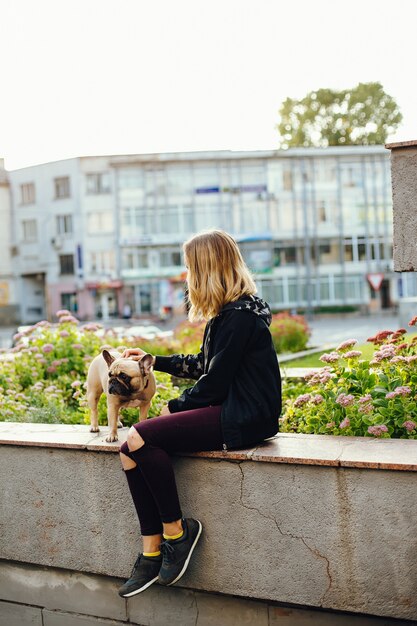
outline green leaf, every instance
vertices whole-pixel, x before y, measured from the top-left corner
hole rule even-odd
[[[383,393],[385,396],[388,392],[388,389],[385,388],[380,386],[375,386],[374,389],[375,392],[379,393]]]
[[[388,400],[384,399],[375,399],[373,402],[374,406],[383,407],[388,407]]]

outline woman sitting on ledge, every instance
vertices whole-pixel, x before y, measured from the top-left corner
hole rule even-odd
[[[163,585],[173,585],[184,574],[203,528],[199,520],[182,516],[170,454],[179,451],[190,452],[226,449],[253,445],[276,434],[281,406],[281,387],[279,367],[269,328],[271,314],[268,305],[255,295],[256,287],[234,239],[223,231],[215,230],[196,235],[184,244],[184,259],[188,271],[187,280],[190,305],[189,320],[207,319],[201,352],[197,355],[154,356],[153,369],[181,377],[197,379],[197,383],[176,399],[170,400],[159,416],[136,424],[130,428],[126,442],[121,447],[121,460],[139,519],[143,541],[143,552],[136,560],[131,576],[118,592],[123,597],[130,597],[142,591],[157,581]],[[144,353],[141,349],[128,349],[121,356],[140,359]]]

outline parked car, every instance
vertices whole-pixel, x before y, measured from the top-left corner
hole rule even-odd
[[[126,327],[122,326],[114,327],[113,329],[117,334],[120,338],[125,337],[140,337],[145,338],[151,340],[155,338],[167,338],[173,336],[173,330],[164,331],[154,325],[134,325]]]

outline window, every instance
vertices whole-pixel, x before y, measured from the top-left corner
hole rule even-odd
[[[360,163],[353,163],[351,164],[343,164],[341,169],[342,177],[342,183],[343,187],[356,187],[360,186],[362,178],[362,172]]]
[[[139,252],[136,254],[137,266],[137,267],[142,268],[148,268],[148,253],[146,252]]]
[[[119,188],[122,189],[136,189],[144,187],[144,174],[142,169],[136,168],[128,168],[126,169],[120,169],[118,178]]]
[[[37,222],[34,218],[29,220],[22,220],[22,226],[23,242],[30,242],[37,241]]]
[[[134,252],[124,252],[122,256],[122,261],[123,269],[130,269],[128,270],[136,269],[149,268],[148,259],[148,252]]]
[[[353,261],[353,245],[350,243],[345,243],[344,248],[344,260],[347,262]]]
[[[327,221],[326,216],[326,206],[324,201],[321,201],[318,206],[317,209],[318,216],[317,214],[318,220],[320,222],[325,222]]]
[[[56,231],[58,235],[71,235],[73,232],[72,215],[57,215],[56,218]]]
[[[325,276],[320,278],[320,300],[321,302],[325,301],[329,301],[331,300],[330,295],[330,290],[329,277]]]
[[[21,204],[25,205],[27,204],[31,204],[35,202],[35,184],[33,183],[28,183],[20,185],[21,199]]]
[[[127,269],[134,269],[135,267],[135,257],[134,253],[128,252],[130,253],[125,253],[122,258],[123,267]]]
[[[110,174],[105,172],[103,173],[95,173],[87,174],[86,179],[86,190],[87,194],[101,194],[110,193]]]
[[[110,211],[102,211],[98,212],[93,212],[88,214],[88,234],[105,233],[109,233],[113,232],[113,213]]]
[[[282,252],[284,253],[285,257],[285,265],[292,265],[297,263],[297,251],[296,247],[285,247],[287,248],[283,248]]]
[[[67,254],[65,255],[61,255],[59,256],[60,268],[60,274],[63,275],[73,275],[74,273],[74,256],[71,254]]]
[[[55,178],[54,181],[55,199],[66,198],[70,197],[70,184],[69,177],[61,177],[59,178]]]
[[[271,305],[281,305],[284,301],[284,297],[283,286],[282,281],[277,281],[275,282],[262,282],[262,297]]]
[[[358,239],[358,257],[359,261],[364,261],[368,260],[367,246],[365,240],[363,239]]]
[[[281,248],[279,247],[274,247],[273,252],[273,263],[274,267],[278,267],[280,266],[282,261],[281,256]]]
[[[78,310],[77,295],[76,293],[61,293],[61,308],[68,310],[73,313],[77,313]]]
[[[114,251],[102,251],[100,252],[94,252],[90,253],[90,264],[91,272],[101,274],[101,273],[108,274],[115,270],[115,258]]]
[[[180,252],[174,251],[160,251],[160,266],[163,267],[181,266],[181,256]]]
[[[286,191],[292,191],[293,187],[293,175],[291,170],[284,170],[283,173],[283,189]]]

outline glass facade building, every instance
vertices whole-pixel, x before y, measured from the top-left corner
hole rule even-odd
[[[396,301],[400,290],[407,290],[408,280],[401,284],[392,271],[392,211],[389,154],[382,146],[354,146],[324,149],[297,149],[273,152],[221,152],[121,157],[110,162],[115,171],[117,236],[120,249],[120,275],[125,285],[125,295],[134,310],[140,313],[155,312],[162,306],[177,307],[181,296],[179,285],[183,266],[181,243],[192,234],[207,228],[222,228],[231,233],[239,242],[246,261],[254,273],[260,294],[276,309],[304,309],[347,304],[386,309]],[[375,292],[367,279],[368,274],[382,274],[381,288]],[[415,287],[409,284],[408,293]]]
[[[120,317],[127,309],[134,315],[158,315],[163,310],[184,311],[185,269],[181,244],[194,233],[211,228],[222,228],[234,235],[256,280],[259,292],[275,310],[317,310],[340,306],[353,306],[368,312],[391,307],[402,297],[417,296],[417,273],[394,273],[392,258],[392,207],[389,152],[382,146],[348,146],[323,149],[292,149],[285,151],[172,153],[82,157],[40,165],[9,172],[11,236],[10,250],[16,293],[20,293],[22,321],[33,322],[46,315],[51,318],[60,307],[70,308],[82,319]]]

